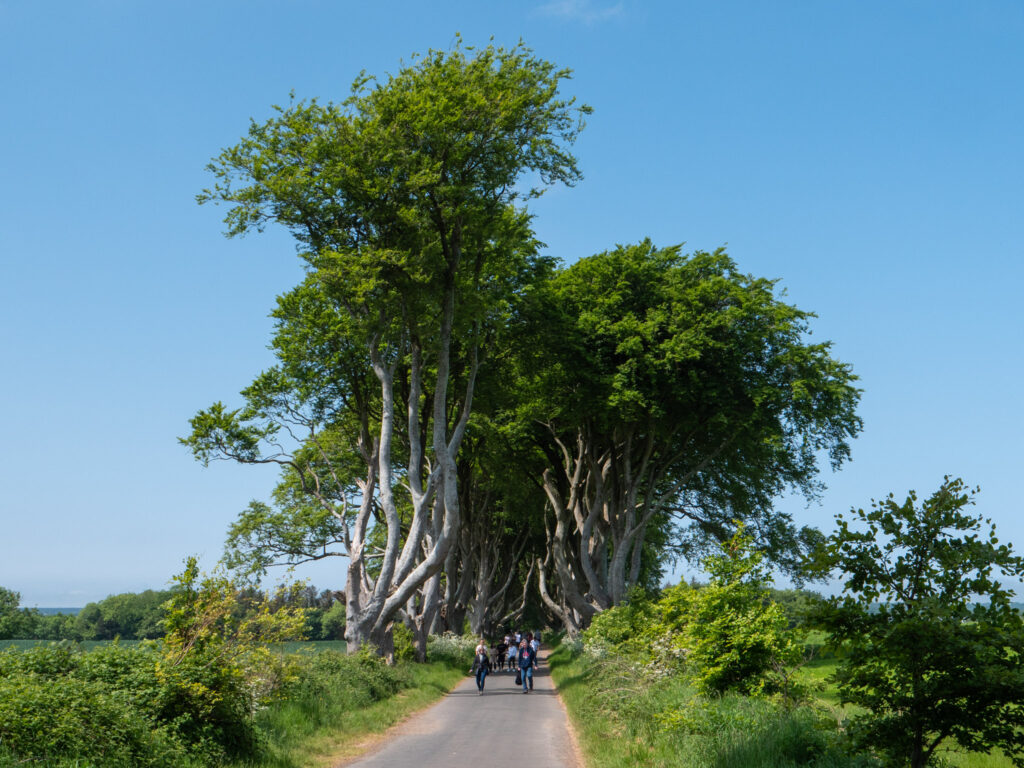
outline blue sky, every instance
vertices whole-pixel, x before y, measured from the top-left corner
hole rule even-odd
[[[111,593],[163,587],[188,553],[215,562],[228,525],[251,498],[266,498],[274,472],[220,464],[204,469],[176,442],[194,411],[235,394],[270,362],[268,311],[302,273],[292,245],[280,231],[229,241],[221,236],[221,209],[196,206],[194,195],[210,182],[204,164],[289,96],[342,99],[359,70],[386,74],[416,51],[449,47],[458,31],[468,43],[524,41],[540,55],[576,72],[567,90],[595,108],[576,149],[585,178],[576,188],[554,190],[534,205],[537,232],[551,253],[567,261],[650,235],[659,245],[685,242],[688,250],[725,246],[746,272],[779,279],[792,302],[819,315],[813,329],[862,377],[864,432],[854,445],[853,462],[833,477],[820,507],[789,503],[801,519],[829,528],[834,513],[913,488],[927,495],[950,473],[982,487],[978,508],[994,519],[1003,537],[1024,547],[1019,501],[1023,327],[1024,197],[1024,7],[1014,0],[845,2],[656,2],[589,0],[424,3],[305,0],[146,3],[136,0],[0,1],[0,405],[0,585],[22,592],[23,604],[77,606]],[[344,570],[336,562],[302,572],[320,587],[340,587]]]

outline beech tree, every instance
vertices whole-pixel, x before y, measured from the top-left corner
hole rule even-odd
[[[843,595],[828,599],[817,619],[831,634],[831,642],[844,650],[834,676],[842,699],[866,710],[851,717],[850,731],[857,742],[886,756],[891,764],[923,768],[944,740],[954,739],[962,749],[982,753],[999,747],[1019,767],[1024,760],[1024,619],[1011,602],[1014,594],[1007,584],[1024,576],[1024,560],[997,539],[992,521],[968,512],[976,491],[969,491],[962,480],[946,477],[939,489],[919,505],[914,491],[901,504],[891,495],[866,510],[854,509],[848,517],[837,515],[837,530],[818,554],[815,565],[825,573],[838,570],[845,580]]]
[[[291,231],[310,272],[306,287],[322,310],[314,326],[326,332],[306,350],[294,349],[280,367],[260,377],[247,394],[248,405],[234,412],[218,404],[196,416],[188,443],[200,459],[227,458],[245,462],[278,461],[308,501],[291,512],[315,507],[349,559],[346,590],[347,638],[351,651],[368,642],[382,646],[391,621],[433,579],[418,621],[428,627],[436,610],[439,574],[456,539],[460,523],[456,461],[472,409],[477,374],[491,326],[500,324],[531,272],[537,253],[526,212],[515,206],[553,183],[573,184],[580,175],[569,149],[589,109],[559,96],[559,85],[570,76],[522,47],[432,51],[382,81],[362,76],[343,103],[294,102],[263,124],[252,122],[248,136],[209,165],[218,182],[198,200],[226,204],[229,237],[279,223]],[[378,564],[371,569],[367,543],[375,522],[382,538]],[[519,183],[527,172],[538,186],[524,189]]]
[[[723,250],[682,255],[680,247],[657,248],[648,240],[580,260],[556,276],[545,299],[535,302],[537,340],[522,352],[524,403],[511,419],[543,460],[542,483],[551,512],[548,525],[548,557],[540,563],[539,584],[545,602],[573,633],[586,626],[595,613],[619,603],[640,577],[648,535],[671,533],[670,542],[684,555],[700,551],[710,541],[727,541],[739,520],[773,564],[794,569],[797,554],[816,538],[813,529],[798,529],[789,516],[772,508],[775,497],[790,489],[812,498],[820,491],[819,460],[825,455],[836,468],[849,457],[849,442],[862,427],[854,411],[860,397],[851,368],[831,357],[829,344],[808,341],[810,314],[776,298],[774,282],[742,274]]]

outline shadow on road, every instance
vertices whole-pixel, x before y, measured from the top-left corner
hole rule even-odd
[[[522,685],[515,685],[515,671],[504,670],[490,673],[487,677],[485,684],[484,695],[522,695]],[[473,688],[448,692],[448,697],[459,697],[478,696],[479,694],[474,684]],[[552,687],[547,687],[543,689],[537,688],[529,692],[528,696],[556,696],[558,692]],[[534,681],[550,677],[550,672],[546,666],[534,670]]]

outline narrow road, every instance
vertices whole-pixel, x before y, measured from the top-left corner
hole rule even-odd
[[[514,672],[495,672],[487,677],[484,694],[479,696],[474,678],[468,677],[438,703],[395,728],[382,747],[350,764],[350,768],[551,768],[579,768],[569,734],[565,712],[558,699],[546,664],[547,654],[542,651],[540,667],[535,671],[534,690],[525,695],[514,683]]]

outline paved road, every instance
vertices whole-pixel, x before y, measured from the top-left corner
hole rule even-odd
[[[509,768],[579,768],[569,735],[565,713],[557,697],[546,663],[546,654],[542,653],[541,666],[535,672],[535,689],[525,696],[514,682],[514,672],[496,672],[487,677],[484,695],[478,695],[474,678],[468,677],[438,703],[397,727],[382,747],[350,764],[351,768]]]

